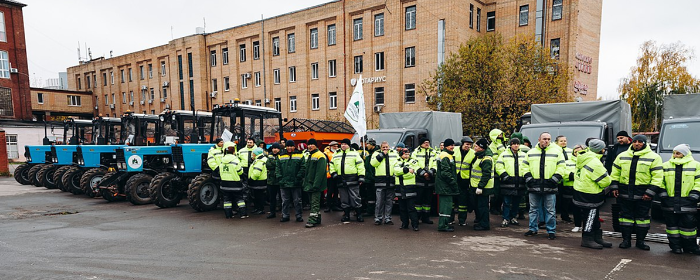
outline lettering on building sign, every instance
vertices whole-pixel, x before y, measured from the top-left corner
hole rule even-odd
[[[577,93],[584,95],[587,95],[588,91],[588,85],[580,82],[581,81],[575,81],[574,86],[574,92]]]
[[[386,82],[386,76],[382,76],[378,77],[363,78],[361,83],[366,84],[377,83]],[[351,81],[351,85],[354,86],[356,85],[357,81],[357,79],[356,78],[352,78]]]
[[[575,67],[579,72],[588,73],[586,74],[591,74],[592,69],[591,65],[593,60],[592,57],[586,56],[582,54],[577,52],[575,57],[577,59]]]

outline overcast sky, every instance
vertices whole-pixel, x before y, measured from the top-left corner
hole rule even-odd
[[[111,50],[115,56],[165,44],[171,39],[193,34],[196,27],[202,27],[206,18],[206,31],[211,32],[258,20],[262,15],[269,17],[325,3],[330,0],[290,0],[224,1],[204,0],[194,1],[178,0],[158,1],[132,0],[110,1],[78,0],[17,0],[28,5],[24,10],[24,17],[30,77],[34,85],[41,86],[46,79],[55,78],[68,67],[78,64],[78,41],[82,52],[81,57],[85,57],[85,45],[90,48],[93,57],[108,56]],[[672,5],[655,0],[604,0],[599,65],[598,95],[606,99],[614,99],[618,97],[617,88],[621,78],[627,76],[639,53],[639,47],[644,41],[654,40],[661,45],[680,41],[700,55],[700,38],[697,34],[697,29],[700,25],[700,17],[696,15],[700,8],[700,0],[674,0]],[[700,76],[700,59],[696,58],[689,65],[690,72],[696,77]]]

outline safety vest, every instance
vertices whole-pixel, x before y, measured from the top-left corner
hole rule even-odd
[[[470,164],[474,157],[475,157],[475,153],[473,149],[469,149],[468,151],[464,151],[460,149],[455,149],[454,154],[456,169],[457,173],[461,179],[469,179],[470,174],[469,173],[470,168]]]
[[[393,168],[394,164],[398,161],[399,157],[397,153],[392,150],[388,150],[387,154],[382,153],[382,151],[380,150],[373,153],[369,159],[371,165],[375,172],[375,186],[379,188],[386,187],[391,187],[394,182],[394,177]],[[381,156],[381,161],[377,159]]]
[[[562,154],[564,157],[565,162],[565,166],[564,170],[562,174],[563,178],[563,186],[570,187],[574,186],[574,181],[569,180],[569,174],[571,173],[575,173],[576,171],[576,157],[573,156],[573,149],[567,147],[563,147],[565,148],[562,148]]]
[[[523,163],[526,156],[526,152],[518,151],[514,152],[509,148],[499,156],[494,168],[495,170],[495,174],[501,177],[505,174],[509,176],[509,179],[500,181],[500,193],[503,195],[523,195],[525,192],[525,187],[522,170]]]
[[[664,178],[663,169],[663,165],[661,157],[655,153],[646,145],[641,151],[634,151],[632,146],[628,150],[620,154],[614,161],[611,175],[613,182],[610,189],[619,190],[619,197],[626,199],[640,200],[645,193],[652,197],[656,194],[655,190],[661,187]]]
[[[331,161],[330,168],[330,172],[331,174],[335,173],[339,175],[358,175],[365,176],[365,170],[363,162],[359,153],[352,150],[348,149],[346,150],[341,150],[335,153]]]
[[[267,166],[266,168],[267,158],[264,154],[261,154],[256,157],[251,166],[248,173],[248,178],[249,178],[248,182],[252,189],[266,189],[267,183]]]
[[[666,211],[670,211],[676,213],[695,213],[697,210],[697,201],[700,200],[700,163],[695,161],[691,153],[681,158],[672,158],[663,164],[664,178],[659,195],[661,197],[662,209]]]
[[[504,133],[500,130],[498,129],[494,129],[489,132],[489,137],[491,141],[491,142],[488,147],[491,151],[493,154],[492,158],[497,159],[500,155],[500,154],[506,150],[506,147],[504,146],[505,136],[503,140],[496,138],[500,135]]]
[[[210,148],[208,152],[207,163],[210,169],[214,170],[219,166],[221,162],[221,158],[223,157],[223,147],[219,147],[215,145],[214,147]]]
[[[251,155],[254,148],[256,147],[248,148],[247,146],[238,151],[238,156],[240,161],[243,168],[248,168],[252,162],[253,160]]]
[[[437,153],[430,147],[426,149],[421,147],[419,147],[411,154],[411,158],[414,159],[418,162],[419,168],[431,174],[427,181],[423,176],[417,176],[417,185],[420,187],[433,187],[435,183],[435,178],[437,170]]]
[[[221,160],[220,171],[220,176],[222,181],[229,181],[240,182],[243,171],[238,158],[233,154],[228,154],[223,156]]]
[[[488,176],[489,180],[487,184],[482,188],[487,189],[492,189],[494,185],[494,178],[493,157],[487,154],[480,158],[476,156],[476,158],[471,165],[470,174],[470,184],[471,188],[478,188],[480,182],[484,176]],[[486,162],[490,162],[491,166],[490,170],[483,170],[482,163]]]
[[[562,174],[565,167],[565,162],[561,150],[558,146],[551,144],[544,149],[538,144],[528,152],[524,161],[522,170],[528,187],[528,191],[536,193],[556,193],[558,188],[558,184],[563,179]]]
[[[416,184],[416,177],[415,172],[419,167],[418,162],[414,159],[404,159],[400,158],[393,164],[393,172],[395,176],[395,186],[396,184],[395,195],[401,199],[405,195],[406,198],[410,197],[414,197],[417,195]],[[413,169],[415,173],[410,173],[408,169]]]
[[[588,209],[595,209],[601,206],[605,201],[605,196],[604,189],[610,185],[612,181],[605,167],[600,160],[603,154],[597,154],[592,152],[588,149],[579,152],[576,162],[576,167],[575,178],[573,187],[575,191],[573,198],[574,204],[580,207]]]

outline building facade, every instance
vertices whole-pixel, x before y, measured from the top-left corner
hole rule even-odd
[[[499,32],[506,39],[520,35],[531,36],[551,50],[551,55],[571,66],[573,77],[569,89],[572,100],[596,100],[598,58],[602,0],[368,0],[362,1],[340,0],[211,33],[193,35],[173,40],[164,45],[107,59],[100,58],[67,68],[69,89],[75,91],[91,91],[99,114],[116,116],[128,110],[141,113],[158,113],[167,108],[208,110],[215,104],[223,104],[237,98],[246,103],[276,108],[287,118],[303,118],[341,120],[355,82],[361,75],[364,80],[364,90],[369,126],[377,126],[379,112],[419,111],[428,109],[421,85],[446,57],[472,36],[481,36],[490,32]]]
[[[93,93],[89,91],[72,91],[44,88],[31,88],[32,114],[36,120],[59,121],[69,117],[79,119],[92,119],[96,113],[97,109],[93,103]]]
[[[0,0],[0,119],[28,120],[32,119],[29,79],[22,8],[27,5],[14,1]]]

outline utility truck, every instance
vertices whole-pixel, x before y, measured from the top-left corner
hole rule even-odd
[[[461,113],[430,111],[422,111],[420,112],[411,112],[383,113],[379,115],[379,129],[367,130],[367,139],[376,139],[377,145],[386,140],[390,147],[396,147],[398,143],[404,143],[407,148],[413,150],[420,145],[419,140],[423,138],[429,139],[432,146],[436,146],[441,142],[448,138],[458,141],[462,138],[462,117]],[[357,132],[353,137],[352,142],[359,143],[360,141]]]

